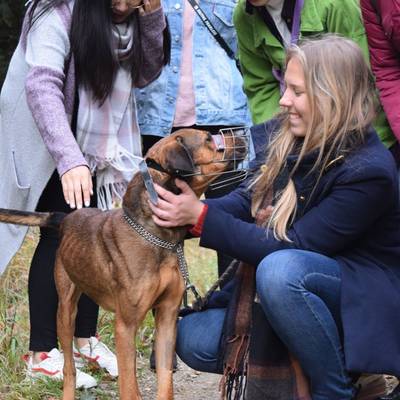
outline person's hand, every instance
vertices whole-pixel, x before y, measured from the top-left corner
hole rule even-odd
[[[68,205],[72,208],[76,208],[81,209],[84,201],[84,203],[87,208],[90,204],[90,197],[93,193],[93,187],[91,174],[89,168],[86,166],[79,166],[71,169],[64,173],[61,178],[62,187],[65,200]]]
[[[143,8],[142,6],[139,10],[139,14],[142,15],[144,15],[152,12],[156,10],[161,7],[161,1],[159,0],[143,0]]]
[[[156,224],[163,227],[173,227],[189,225],[195,225],[203,209],[204,205],[196,196],[195,194],[185,181],[176,179],[175,184],[182,191],[178,196],[156,184],[155,187],[159,197],[157,205],[152,204],[149,199],[148,202],[153,213],[153,219]]]

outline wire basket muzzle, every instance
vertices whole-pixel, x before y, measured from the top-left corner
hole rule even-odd
[[[224,153],[222,159],[214,161],[219,163],[224,162],[229,164],[228,168],[223,172],[217,173],[213,175],[221,175],[218,179],[210,185],[210,189],[215,190],[238,183],[246,179],[248,174],[247,167],[249,163],[250,147],[250,130],[248,127],[240,126],[238,127],[233,127],[220,129],[217,135],[213,135],[213,139],[218,151],[223,151]]]

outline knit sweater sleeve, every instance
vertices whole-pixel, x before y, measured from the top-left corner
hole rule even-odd
[[[166,27],[166,21],[162,6],[156,10],[150,13],[140,16],[139,19],[141,35],[141,43],[143,50],[143,64],[138,82],[136,82],[136,86],[140,88],[144,87],[153,81],[160,75],[164,62],[165,57],[164,52],[163,32]]]
[[[26,78],[25,86],[27,102],[39,131],[48,150],[55,162],[60,176],[72,168],[81,165],[87,165],[83,155],[72,133],[68,115],[65,108],[65,100],[63,90],[65,82],[65,68],[70,50],[70,45],[66,23],[62,18],[59,9],[55,8],[39,19],[28,33],[26,39],[26,62],[30,68]]]

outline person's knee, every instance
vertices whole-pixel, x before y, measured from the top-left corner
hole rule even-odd
[[[191,314],[181,319],[178,324],[176,347],[176,351],[179,357],[188,365],[194,369],[207,372],[217,372],[217,363],[219,352],[220,339],[222,332],[223,324],[225,313],[225,309],[211,309],[206,311]]]
[[[188,365],[190,361],[190,356],[197,350],[196,346],[197,338],[196,340],[198,330],[195,326],[195,318],[193,314],[189,314],[183,318],[178,322],[177,331],[176,348],[176,352],[181,359]]]
[[[257,268],[256,279],[257,291],[263,303],[272,307],[281,304],[290,294],[293,290],[300,287],[304,278],[306,259],[304,252],[296,250],[282,250],[272,253],[263,259]]]

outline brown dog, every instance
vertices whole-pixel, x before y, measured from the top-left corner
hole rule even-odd
[[[154,245],[138,234],[124,219],[124,214],[139,224],[152,234],[171,243],[179,243],[184,239],[186,228],[165,229],[155,225],[147,202],[148,198],[142,177],[139,172],[132,179],[123,200],[122,208],[106,212],[95,209],[80,209],[64,217],[56,213],[25,213],[0,209],[0,221],[28,225],[50,226],[57,227],[60,223],[61,241],[56,258],[55,277],[59,298],[57,329],[65,360],[63,400],[74,399],[75,381],[75,368],[73,360],[72,344],[78,299],[83,291],[103,308],[115,312],[115,338],[118,363],[120,399],[124,400],[141,399],[136,379],[136,362],[135,335],[147,312],[153,307],[156,311],[156,357],[158,388],[157,399],[173,399],[172,374],[172,361],[175,344],[177,315],[184,290],[184,281],[178,267],[177,253]],[[208,132],[188,129],[183,129],[155,144],[148,152],[147,159],[153,159],[150,172],[155,182],[172,191],[178,190],[174,183],[176,176],[187,175],[185,179],[198,197],[204,192],[212,180],[231,167],[232,161],[243,159],[246,146],[243,138],[235,136],[233,132],[225,136],[224,150],[217,146]]]

